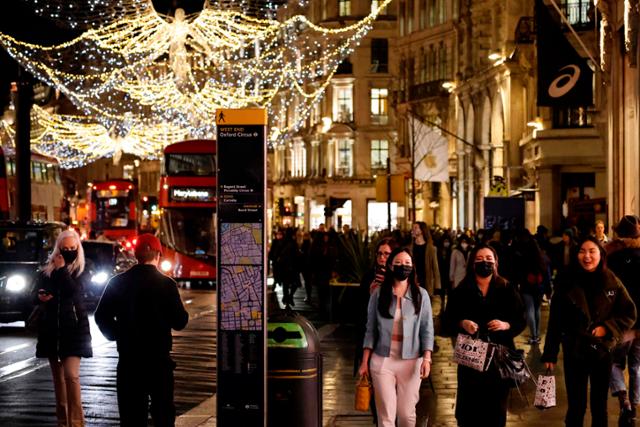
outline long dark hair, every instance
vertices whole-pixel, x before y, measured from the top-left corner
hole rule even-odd
[[[573,255],[572,264],[574,271],[581,272],[586,272],[580,264],[578,260],[578,255],[581,248],[584,243],[588,241],[594,243],[598,249],[600,253],[600,261],[595,271],[595,272],[600,274],[604,273],[607,269],[606,260],[606,251],[597,239],[593,236],[588,236],[581,240],[577,247],[577,249]]]
[[[472,249],[467,260],[466,274],[463,282],[469,282],[475,284],[476,280],[476,276],[474,268],[475,258],[478,252],[483,249],[487,249],[491,251],[494,257],[495,262],[494,267],[494,272],[492,276],[492,282],[501,283],[506,283],[506,280],[498,274],[498,256],[496,250],[491,246],[486,244],[480,243]]]
[[[433,239],[430,231],[426,223],[422,221],[417,221],[413,223],[418,225],[422,233],[424,239],[429,245],[433,244]],[[415,242],[415,239],[412,240]]]
[[[406,248],[394,248],[387,260],[385,278],[379,289],[378,310],[379,314],[384,318],[394,318],[390,311],[393,293],[392,290],[394,282],[392,271],[392,263],[396,256],[401,253],[404,252],[413,258],[411,252]],[[416,279],[415,264],[413,270],[408,279],[409,287],[411,294],[416,315],[420,312],[422,301],[422,296],[418,285]]]

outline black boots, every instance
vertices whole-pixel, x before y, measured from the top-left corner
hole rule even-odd
[[[618,422],[618,427],[635,427],[636,415],[636,409],[634,405],[632,405],[628,398],[627,391],[622,391],[618,393],[618,397],[620,404],[620,414]]]

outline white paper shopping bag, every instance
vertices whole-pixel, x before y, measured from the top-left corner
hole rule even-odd
[[[549,375],[539,375],[538,378],[534,404],[539,409],[548,409],[556,406],[556,387],[555,376]]]

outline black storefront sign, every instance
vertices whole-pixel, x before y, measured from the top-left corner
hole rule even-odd
[[[216,115],[217,133],[218,179],[217,183],[218,231],[217,274],[218,278],[217,375],[217,425],[221,427],[266,426],[266,324],[265,301],[266,286],[265,261],[266,129],[266,111],[261,109],[242,110],[218,110]]]
[[[524,228],[525,210],[525,198],[494,197],[484,197],[484,229],[513,230],[519,230]]]
[[[581,57],[567,39],[565,34],[553,18],[549,9],[542,0],[536,0],[537,50],[538,71],[537,100],[537,105],[566,108],[593,106],[593,72],[585,58]]]

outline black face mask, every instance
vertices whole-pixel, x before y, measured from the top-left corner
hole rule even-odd
[[[68,265],[72,263],[76,260],[78,254],[78,250],[63,250],[62,249],[61,254],[66,264]]]
[[[474,262],[474,270],[476,275],[480,277],[485,278],[491,276],[494,272],[494,264],[493,262],[485,261]]]
[[[402,281],[407,279],[413,271],[413,266],[403,265],[394,265],[392,268],[393,278],[399,281]]]

